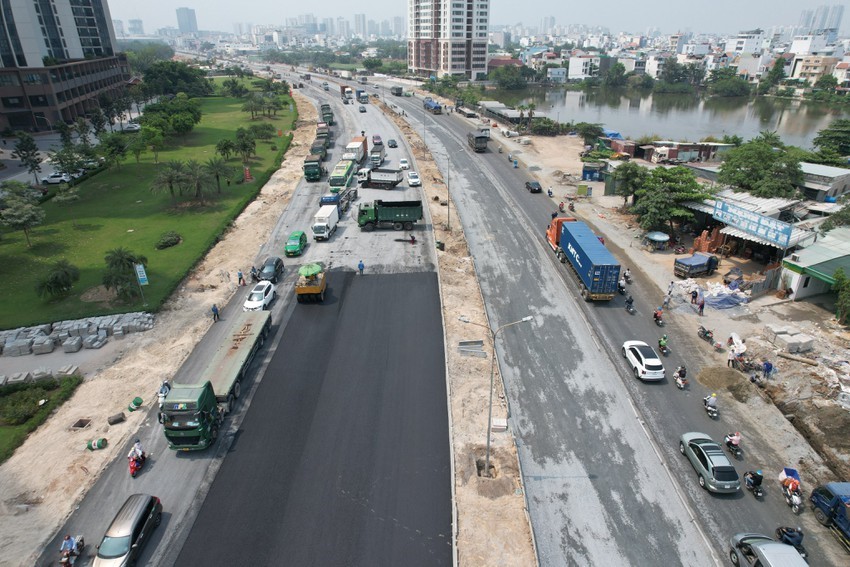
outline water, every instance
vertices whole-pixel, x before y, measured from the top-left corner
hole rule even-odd
[[[512,106],[536,104],[535,113],[563,122],[578,122],[601,123],[607,129],[617,131],[627,138],[634,139],[647,135],[656,135],[666,140],[681,141],[698,141],[711,135],[719,139],[724,135],[739,135],[746,141],[756,136],[762,131],[777,131],[783,141],[787,144],[809,149],[818,131],[824,129],[835,119],[849,117],[847,112],[820,104],[761,97],[754,99],[744,97],[728,98],[702,98],[689,95],[637,94],[623,91],[593,90],[589,92],[534,88],[520,91],[487,91],[484,98],[499,100]]]

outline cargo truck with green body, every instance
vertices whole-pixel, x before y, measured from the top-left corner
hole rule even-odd
[[[312,144],[310,148],[310,154],[318,157],[322,160],[326,159],[327,155],[326,139],[316,139]]]
[[[218,326],[228,320],[232,323],[224,341],[218,347],[196,379],[189,383],[174,383],[162,403],[159,420],[163,425],[165,437],[171,449],[184,451],[199,450],[209,447],[216,439],[225,417],[232,409],[241,394],[242,383],[255,356],[264,343],[271,329],[271,314],[267,311],[235,312]]]
[[[320,109],[320,113],[323,121],[330,125],[334,125],[334,114],[329,104],[326,103],[321,105]]]
[[[358,224],[364,231],[371,232],[376,228],[391,227],[395,230],[412,230],[415,222],[423,219],[423,208],[421,200],[413,201],[388,201],[376,200],[372,202],[365,203],[359,206],[357,218]]]
[[[322,164],[321,156],[311,154],[305,157],[302,168],[304,172],[305,179],[311,182],[316,181],[320,181],[327,171],[325,167]]]

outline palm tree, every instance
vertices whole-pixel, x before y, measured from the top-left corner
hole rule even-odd
[[[229,160],[230,155],[236,152],[236,148],[235,144],[232,140],[226,139],[222,139],[217,142],[216,147],[216,152],[222,156],[225,160]]]
[[[526,108],[527,108],[528,127],[530,130],[531,126],[532,120],[534,116],[534,112],[537,106],[533,103],[529,103]]]
[[[119,247],[108,251],[104,257],[108,270],[124,273],[135,271],[135,264],[147,265],[147,258],[141,255],[137,255],[131,251],[123,247]]]
[[[256,141],[250,136],[242,136],[237,141],[235,147],[236,151],[242,156],[243,163],[247,164],[256,151]]]
[[[175,186],[177,186],[182,196],[182,189],[181,184],[184,174],[184,164],[176,160],[172,160],[165,164],[158,171],[150,190],[155,193],[159,192],[167,188],[173,200],[175,197]]]
[[[80,276],[79,269],[65,259],[61,259],[54,263],[46,277],[37,284],[36,289],[37,294],[41,297],[48,295],[55,297],[65,295],[71,290],[73,283],[79,280]]]
[[[221,193],[221,185],[220,181],[221,177],[227,177],[233,174],[233,168],[227,165],[223,159],[219,158],[210,158],[204,166],[207,172],[215,178],[218,193]]]
[[[528,107],[524,105],[519,105],[516,107],[518,111],[519,109],[519,114],[520,114],[518,126],[521,127],[522,125],[523,120],[525,116],[525,111]]]
[[[780,137],[776,131],[770,131],[766,130],[764,131],[760,131],[759,134],[753,141],[761,142],[767,144],[772,147],[776,148],[780,148],[784,146],[784,145]]]
[[[188,188],[194,192],[194,198],[199,201],[203,202],[203,194],[207,188],[212,185],[213,177],[202,164],[195,160],[190,160],[185,164],[184,178],[184,182]]]

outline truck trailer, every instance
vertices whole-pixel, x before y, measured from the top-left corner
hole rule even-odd
[[[359,136],[352,139],[350,143],[346,145],[345,151],[342,156],[342,160],[350,160],[359,164],[363,162],[368,152],[368,142],[366,137],[362,136]]]
[[[423,213],[422,201],[389,201],[375,200],[374,202],[364,203],[358,207],[358,224],[363,230],[370,232],[377,228],[391,226],[395,231],[406,230],[412,230],[415,222],[422,219]]]
[[[423,108],[427,111],[433,114],[442,114],[442,106],[438,103],[429,97],[424,100],[423,104]]]
[[[164,399],[159,416],[169,448],[184,451],[199,450],[209,447],[216,439],[226,414],[233,410],[234,403],[241,396],[241,385],[257,352],[262,346],[271,329],[271,315],[269,311],[235,312],[229,319],[232,323],[225,340],[217,349],[195,382],[186,384],[175,383]]]
[[[358,197],[358,189],[355,187],[348,187],[350,188],[345,188],[337,193],[332,193],[321,196],[319,204],[320,207],[327,205],[334,205],[338,207],[340,216],[341,216],[349,209],[351,205]]]
[[[363,168],[358,171],[357,178],[362,187],[385,189],[390,189],[395,187],[403,181],[404,177],[402,170],[382,169],[377,168],[375,169]]]
[[[609,300],[613,298],[617,288],[620,270],[620,265],[599,239],[585,223],[579,221],[562,223],[557,253],[559,258],[563,262],[568,262],[574,272],[578,277],[580,283],[581,295],[585,300]]]
[[[339,219],[339,208],[335,205],[324,205],[319,210],[314,217],[312,227],[313,237],[315,241],[324,240],[328,240],[335,231],[338,225]]]

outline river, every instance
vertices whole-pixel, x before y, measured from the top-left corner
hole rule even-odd
[[[626,138],[634,139],[650,135],[676,141],[698,141],[711,135],[719,139],[724,135],[739,135],[746,141],[756,136],[762,131],[777,131],[783,141],[787,144],[809,149],[818,131],[824,129],[835,119],[849,116],[846,112],[822,104],[761,97],[753,99],[744,97],[728,98],[702,98],[689,95],[642,94],[625,91],[593,90],[585,92],[556,89],[531,88],[520,91],[486,91],[484,99],[497,100],[512,106],[536,104],[535,113],[563,122],[578,122],[601,123],[605,128],[619,132]]]

